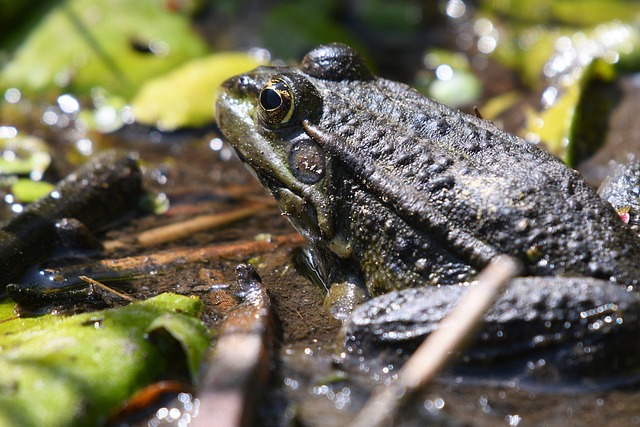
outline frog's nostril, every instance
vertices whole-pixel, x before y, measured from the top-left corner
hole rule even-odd
[[[221,85],[221,87],[229,91],[237,92],[241,85],[239,83],[240,76],[235,76],[224,81]]]
[[[242,96],[254,94],[258,93],[260,89],[254,80],[249,77],[245,75],[240,75],[228,79],[221,84],[221,87],[235,96]]]

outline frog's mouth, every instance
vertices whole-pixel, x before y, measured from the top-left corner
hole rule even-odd
[[[260,169],[256,169],[241,153],[237,151],[239,157],[248,169],[258,180],[262,185],[270,191],[282,212],[301,235],[313,246],[325,246],[341,258],[345,258],[351,255],[351,244],[342,236],[336,236],[333,217],[328,202],[317,190],[312,190],[309,186],[301,189],[296,186],[290,186],[276,179],[272,175],[266,174]]]
[[[316,208],[302,195],[295,192],[282,182],[254,167],[241,153],[236,150],[238,156],[250,173],[255,176],[260,183],[270,191],[282,212],[294,226],[308,241],[313,242],[317,241],[321,236],[321,231],[318,225],[318,216]]]

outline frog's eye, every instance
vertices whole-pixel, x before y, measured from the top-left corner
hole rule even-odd
[[[293,114],[295,106],[293,92],[287,82],[280,78],[274,78],[261,90],[259,97],[259,108],[262,118],[266,123],[275,125],[282,124],[286,124],[291,118]]]
[[[314,141],[310,139],[302,139],[293,144],[288,156],[288,162],[290,170],[296,179],[306,184],[314,184],[324,177],[325,169],[325,163],[324,154],[320,146]]]

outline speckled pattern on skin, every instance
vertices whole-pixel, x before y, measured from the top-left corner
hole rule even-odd
[[[378,294],[390,289],[421,284],[450,283],[471,277],[496,254],[505,253],[518,257],[530,275],[564,275],[589,276],[635,285],[640,275],[640,241],[578,173],[551,155],[484,120],[461,113],[427,98],[405,85],[372,76],[356,53],[344,45],[330,45],[317,48],[304,58],[301,67],[264,67],[226,82],[218,95],[217,120],[227,139],[275,196],[284,212],[309,241],[313,251],[328,265],[328,282],[342,277],[332,266],[348,269],[351,276],[361,277],[371,293]],[[258,100],[261,91],[274,76],[287,82],[295,103],[287,123],[265,123]],[[319,159],[325,162],[314,170],[321,171],[317,182],[303,183],[295,175]],[[294,173],[288,161],[291,147],[303,140],[315,156],[298,154]]]

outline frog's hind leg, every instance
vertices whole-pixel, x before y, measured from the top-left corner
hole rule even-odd
[[[613,386],[640,380],[640,299],[622,287],[611,282],[589,278],[518,278],[511,281],[502,295],[484,315],[482,327],[469,347],[455,355],[457,359],[446,375],[475,382],[506,383],[515,381],[523,385],[539,387],[545,384],[583,390],[587,387]],[[415,288],[391,292],[371,300],[356,308],[343,327],[342,363],[345,369],[367,365],[371,372],[381,372],[389,366],[399,367],[468,291],[469,286],[452,286]]]

